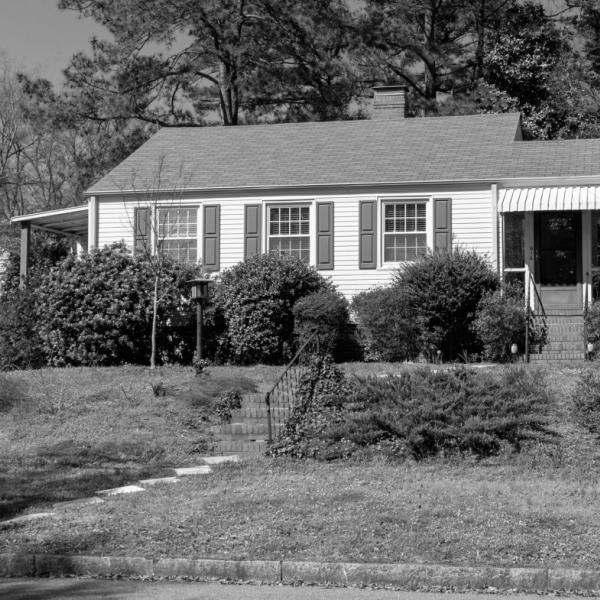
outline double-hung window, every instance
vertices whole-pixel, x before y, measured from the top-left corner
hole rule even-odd
[[[310,205],[282,205],[282,206],[269,206],[269,220],[268,227],[269,233],[268,246],[269,252],[274,252],[280,255],[294,255],[308,263],[310,259]]]
[[[197,263],[198,249],[198,210],[194,207],[179,207],[175,208],[158,208],[156,212],[157,218],[157,245],[158,251],[180,262],[192,264]]]
[[[396,201],[384,203],[383,244],[384,262],[402,262],[413,261],[427,252],[427,236],[426,201],[412,201]]]

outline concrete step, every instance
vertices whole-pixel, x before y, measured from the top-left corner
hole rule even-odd
[[[585,360],[585,353],[582,351],[547,351],[545,348],[541,354],[530,354],[530,361],[534,362],[539,361],[539,362],[579,361]]]
[[[583,339],[580,339],[576,341],[556,341],[552,340],[543,348],[542,353],[550,352],[554,351],[555,352],[565,351],[569,352],[576,351],[585,351],[583,341]]]
[[[232,422],[253,422],[256,420],[262,420],[266,421],[267,417],[267,407],[254,407],[252,408],[244,408],[231,411]],[[289,409],[277,408],[271,409],[271,414],[276,418],[287,415]]]
[[[267,441],[265,440],[254,441],[240,440],[229,440],[225,441],[216,441],[213,451],[216,454],[226,455],[226,456],[234,454],[241,455],[251,455],[264,454],[267,449]]]
[[[242,396],[241,407],[243,409],[251,409],[262,408],[266,407],[265,398],[265,394],[259,394],[245,394]]]
[[[241,435],[262,435],[267,433],[268,427],[264,421],[263,423],[256,423],[252,424],[244,423],[232,423],[213,426],[210,429],[211,433],[217,437],[226,434],[228,435],[232,434]]]

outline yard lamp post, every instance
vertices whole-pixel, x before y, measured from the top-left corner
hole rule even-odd
[[[196,351],[198,360],[202,360],[202,339],[203,317],[203,308],[204,302],[209,298],[209,285],[212,281],[209,279],[198,278],[189,281],[191,288],[191,299],[196,302]]]

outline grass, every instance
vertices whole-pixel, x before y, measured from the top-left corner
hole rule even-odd
[[[194,464],[210,445],[209,426],[217,422],[211,403],[218,395],[233,388],[251,392],[258,387],[253,381],[269,381],[268,369],[239,369],[233,374],[227,368],[212,368],[209,377],[195,378],[191,369],[165,368],[155,372],[139,367],[97,369],[89,368],[56,369],[0,374],[0,518],[11,516],[28,508],[87,496],[99,489],[108,488],[143,477],[162,475],[167,467]],[[165,396],[154,396],[152,386],[161,383]]]
[[[484,461],[436,459],[421,463],[391,463],[378,459],[329,463],[265,459],[217,468],[212,474],[152,488],[141,494],[111,498],[102,505],[57,507],[55,517],[0,529],[0,551],[205,557],[248,559],[270,559],[438,562],[456,564],[489,564],[509,566],[555,566],[596,567],[600,546],[600,443],[571,418],[571,394],[577,369],[547,369],[545,376],[553,397],[553,426],[559,435],[554,443],[538,444],[518,454],[507,454]],[[102,454],[114,470],[119,458],[140,469],[197,456],[188,453],[202,432],[182,425],[190,394],[183,373],[168,369],[161,375],[169,395],[164,398],[146,397],[149,374],[146,370],[123,369],[100,372],[72,370],[83,382],[109,374],[111,389],[118,390],[120,383],[139,381],[126,390],[134,406],[125,409],[123,396],[106,400],[104,417],[120,409],[122,417],[101,425],[105,432],[113,426],[113,445],[100,447],[101,436],[96,435],[95,456]],[[3,423],[0,450],[13,452],[7,463],[14,473],[20,456],[29,478],[36,479],[35,460],[49,460],[55,465],[73,455],[70,446],[56,445],[68,438],[81,442],[87,433],[73,437],[80,427],[89,432],[97,418],[90,418],[91,402],[84,403],[77,414],[75,399],[63,399],[76,422],[58,418],[59,411],[44,418],[24,419],[19,430],[28,440],[19,439],[14,425],[8,428],[13,437],[7,442]],[[259,381],[264,390],[278,369],[262,368],[210,372],[215,383],[222,374]],[[148,454],[118,444],[153,432],[155,437],[144,446]],[[39,372],[45,387],[64,376],[64,371]],[[375,366],[345,365],[348,372],[377,371]],[[65,477],[58,479],[57,489],[65,493],[71,482]],[[47,509],[45,501],[30,504],[30,511]],[[153,454],[153,442],[163,449],[160,456]],[[393,373],[398,365],[380,368]],[[14,406],[7,416],[17,419]]]

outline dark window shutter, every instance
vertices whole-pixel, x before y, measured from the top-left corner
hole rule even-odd
[[[359,228],[359,269],[375,269],[377,264],[377,218],[376,220],[377,209],[375,201],[361,201],[359,204],[360,217]]]
[[[261,253],[261,205],[245,205],[245,218],[244,229],[245,233],[244,238],[244,259]]]
[[[140,254],[150,252],[150,223],[151,213],[150,208],[144,207],[142,208],[134,208],[134,254]]]
[[[203,251],[202,258],[204,270],[209,272],[214,271],[219,271],[220,267],[220,205],[204,205],[203,232]]]
[[[322,270],[330,270],[334,269],[334,206],[333,202],[325,202],[316,204],[317,214],[317,269]]]
[[[434,252],[452,252],[452,203],[451,199],[434,199]]]

